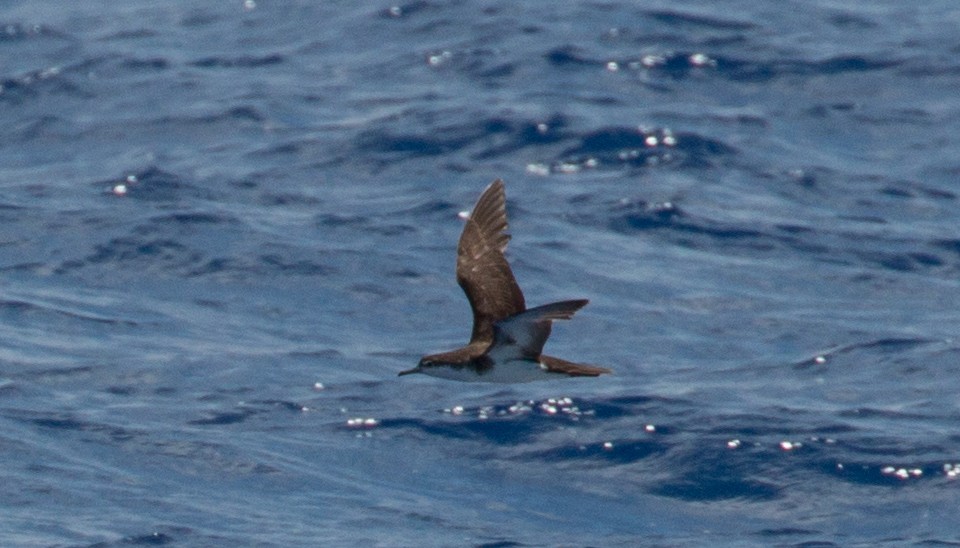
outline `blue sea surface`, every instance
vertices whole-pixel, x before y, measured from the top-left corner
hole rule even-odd
[[[0,5],[0,540],[2,546],[960,546],[960,4],[952,0],[848,2],[825,0],[749,3],[721,0],[538,2],[415,0],[405,3],[269,1],[11,1]],[[396,377],[424,354],[458,347],[470,336],[469,306],[454,277],[459,217],[498,176],[505,180],[513,239],[507,254],[530,306],[577,297],[592,301],[569,322],[556,322],[548,353],[615,369],[613,376],[510,385],[450,382],[424,376]]]

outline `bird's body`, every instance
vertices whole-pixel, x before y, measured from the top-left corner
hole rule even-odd
[[[469,301],[473,312],[473,328],[469,344],[456,350],[424,356],[416,368],[404,371],[400,375],[419,373],[446,379],[471,382],[496,382],[503,383],[524,382],[569,376],[597,376],[611,371],[605,368],[571,362],[542,354],[542,348],[550,334],[552,320],[571,318],[574,313],[587,304],[587,300],[563,301],[527,309],[523,295],[504,256],[508,241],[504,186],[499,178],[485,190],[467,220],[458,245],[457,278]]]

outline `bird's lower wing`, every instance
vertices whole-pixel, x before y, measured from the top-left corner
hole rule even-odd
[[[595,366],[575,363],[551,356],[541,355],[540,362],[552,373],[562,374],[573,377],[585,376],[590,377],[595,377],[604,374],[608,374],[613,373],[611,369]]]

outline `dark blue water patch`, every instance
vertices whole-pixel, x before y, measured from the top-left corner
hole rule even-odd
[[[257,68],[267,66],[276,65],[284,62],[284,56],[277,54],[268,54],[261,56],[244,56],[230,57],[222,56],[208,57],[189,62],[190,66],[207,69],[208,68]]]
[[[73,377],[81,377],[90,375],[96,371],[95,367],[90,365],[79,365],[64,367],[38,367],[34,364],[14,364],[8,363],[6,369],[7,373],[12,375],[19,379],[41,381],[60,380]],[[16,369],[11,365],[17,365]]]
[[[34,321],[60,323],[57,318],[80,322],[80,323],[89,322],[121,327],[136,327],[140,324],[133,320],[103,316],[88,312],[81,312],[64,308],[49,304],[43,304],[17,300],[0,300],[0,317],[5,317],[7,321],[15,321],[20,322],[28,320]]]
[[[426,61],[437,73],[453,72],[460,76],[470,79],[483,88],[495,89],[503,85],[501,81],[513,75],[521,64],[513,61],[505,61],[501,52],[487,47],[472,47],[452,50],[448,49],[439,49],[428,52]]]
[[[152,166],[116,179],[95,182],[90,185],[105,194],[111,194],[124,198],[149,202],[168,203],[186,202],[192,199],[214,199],[214,194],[181,176],[155,166]]]
[[[896,252],[862,252],[856,254],[860,262],[877,266],[884,270],[899,272],[919,272],[942,271],[946,274],[956,272],[958,265],[957,261],[944,258],[932,253]]]
[[[340,351],[333,349],[320,349],[322,350],[300,351],[295,351],[288,353],[289,356],[294,357],[329,360],[343,357],[343,355]]]
[[[556,428],[556,424],[564,424],[566,428],[586,427],[591,421],[599,420],[593,404],[587,401],[578,401],[568,398],[555,398],[539,401],[530,400],[505,404],[496,404],[480,407],[465,407],[445,410],[443,419],[399,418],[386,418],[380,424],[386,428],[413,428],[437,436],[468,440],[478,439],[504,446],[511,446],[528,442],[545,432]]]
[[[14,215],[26,209],[24,206],[17,205],[13,204],[4,203],[0,203],[0,215]],[[0,216],[0,220],[7,220],[8,217]],[[1,245],[4,242],[0,242]],[[14,217],[9,217],[11,219]]]
[[[212,225],[229,224],[238,226],[240,224],[235,217],[222,214],[198,211],[192,211],[188,212],[181,212],[158,215],[150,219],[150,225],[163,225],[170,224],[186,226],[195,225]],[[144,227],[135,229],[137,232],[146,234],[152,231],[148,228]]]
[[[821,352],[815,356],[794,363],[793,367],[798,370],[811,369],[825,370],[831,360],[844,355],[861,351],[874,352],[884,355],[889,353],[914,349],[926,345],[943,343],[939,340],[922,338],[881,338],[837,347]]]
[[[137,386],[126,385],[124,386],[118,385],[108,386],[102,390],[104,392],[111,395],[123,397],[135,397],[140,391]]]
[[[414,218],[430,218],[439,220],[444,219],[448,219],[451,213],[459,212],[464,205],[446,200],[434,198],[420,202],[418,202],[406,208],[398,208],[385,213],[390,217],[403,218],[407,219]]]
[[[121,542],[121,545],[144,546],[163,546],[172,544],[176,542],[177,538],[168,534],[157,532],[149,534],[124,538]]]
[[[902,61],[889,59],[855,55],[843,55],[820,60],[786,59],[750,60],[723,55],[708,56],[698,51],[676,51],[660,54],[648,54],[629,57],[620,55],[615,58],[599,57],[580,47],[569,45],[554,49],[544,55],[550,65],[577,68],[590,67],[598,70],[615,66],[618,71],[635,72],[641,71],[653,77],[668,78],[675,81],[683,80],[695,75],[714,75],[731,81],[756,83],[769,81],[785,77],[821,75],[829,76],[838,74],[880,71],[902,66]],[[647,82],[638,82],[638,85],[652,85]]]
[[[220,426],[238,423],[245,421],[248,417],[254,413],[252,410],[245,410],[241,411],[235,411],[215,412],[203,418],[188,421],[188,424],[195,425],[216,425]]]
[[[546,423],[533,419],[517,420],[509,418],[495,418],[491,419],[472,419],[456,421],[427,420],[419,419],[386,419],[381,422],[381,426],[385,428],[412,428],[434,436],[452,439],[467,440],[481,440],[499,445],[511,446],[530,441],[546,427]]]
[[[904,421],[907,422],[919,421],[931,418],[929,415],[922,413],[913,413],[897,410],[892,410],[880,408],[864,407],[858,407],[840,411],[838,416],[845,418],[856,419],[883,419],[883,421],[891,424]],[[875,439],[872,443],[876,443]]]
[[[736,148],[719,140],[692,132],[673,132],[663,129],[641,129],[634,127],[612,126],[588,130],[574,128],[571,120],[559,113],[538,120],[499,117],[451,123],[427,133],[412,134],[386,127],[361,132],[356,138],[355,145],[360,156],[389,164],[442,155],[466,155],[472,160],[491,160],[512,156],[522,151],[533,150],[550,172],[568,173],[572,170],[641,168],[668,163],[689,168],[706,168],[734,158],[738,152]],[[421,113],[425,124],[429,125],[428,119],[440,113]]]
[[[86,440],[106,444],[124,443],[143,436],[144,432],[142,431],[100,422],[95,422],[82,419],[76,414],[65,412],[41,412],[4,409],[0,412],[6,417],[18,422],[30,424],[44,430],[50,430],[87,435]]]
[[[314,261],[298,258],[294,258],[287,255],[275,254],[263,254],[258,257],[258,266],[254,269],[262,269],[275,272],[279,274],[299,276],[327,276],[339,271],[336,267],[326,264],[321,264]]]
[[[572,138],[566,130],[569,122],[562,114],[554,114],[539,120],[532,120],[525,117],[495,116],[447,124],[423,134],[400,133],[387,127],[361,132],[356,138],[357,148],[366,153],[390,153],[398,155],[397,159],[408,157],[430,156],[463,150],[472,146],[477,149],[470,152],[473,158],[480,159],[490,159],[514,153],[526,148],[556,143]],[[431,125],[429,120],[443,113],[424,112],[416,115],[427,125]],[[454,119],[459,120],[465,117],[458,115]]]
[[[561,67],[571,65],[575,67],[592,66],[599,66],[601,61],[589,58],[581,49],[574,46],[564,46],[555,49],[545,54],[546,60],[550,63]]]
[[[655,409],[666,407],[681,408],[695,404],[687,400],[657,396],[635,395],[637,396],[620,396],[607,399],[574,399],[573,403],[579,407],[590,411],[593,416],[600,420],[606,420],[630,416],[638,416],[646,414]]]
[[[797,469],[813,474],[830,476],[838,480],[861,485],[874,485],[884,487],[904,487],[937,488],[948,485],[951,480],[949,475],[958,462],[955,441],[931,437],[898,437],[891,435],[878,435],[870,429],[859,428],[855,432],[829,437],[809,438],[799,449],[799,457],[794,463]],[[922,424],[931,420],[930,416],[918,416],[911,418],[900,416],[897,420],[913,424]],[[872,420],[871,424],[886,424],[885,420]]]
[[[950,242],[937,239],[928,241],[906,238],[898,242],[889,238],[882,242],[841,226],[833,227],[822,225],[808,226],[721,221],[691,214],[684,206],[681,198],[667,202],[649,202],[641,199],[623,200],[609,206],[609,218],[605,223],[592,214],[579,214],[572,218],[576,222],[597,226],[606,225],[609,229],[626,234],[636,232],[657,231],[674,244],[694,249],[709,250],[723,249],[728,252],[764,255],[781,253],[815,259],[832,264],[865,266],[871,270],[911,273],[935,272],[947,277],[960,270],[960,264]],[[848,219],[859,222],[870,222],[864,219]]]
[[[547,52],[544,57],[548,63],[559,68],[580,70],[584,68],[600,71],[616,67],[615,71],[642,72],[655,78],[636,81],[637,86],[663,93],[670,92],[670,87],[662,82],[678,81],[685,79],[695,73],[699,74],[704,70],[713,70],[718,60],[704,57],[700,54],[689,52],[673,52],[655,55],[649,54],[633,57],[626,57],[619,55],[615,58],[599,57],[578,46],[567,45]]]
[[[148,72],[159,72],[166,71],[171,68],[172,64],[168,59],[157,57],[150,58],[128,58],[121,61],[119,66],[123,69],[135,72],[143,71]]]
[[[134,29],[123,29],[112,32],[102,37],[101,40],[105,42],[118,41],[127,41],[135,43],[139,40],[151,38],[158,36],[158,31],[151,28],[138,28]]]
[[[695,404],[654,398],[630,397],[595,402],[580,401],[563,404],[577,411],[564,417],[552,408],[549,400],[455,410],[452,417],[441,419],[385,419],[379,427],[391,429],[414,429],[442,439],[491,442],[500,447],[518,449],[509,459],[521,462],[543,462],[563,466],[570,465],[582,471],[618,466],[635,472],[624,475],[625,481],[650,494],[691,501],[745,500],[759,502],[782,498],[794,482],[817,483],[826,478],[879,487],[938,486],[944,481],[944,465],[957,459],[947,440],[937,439],[919,442],[895,435],[877,436],[866,424],[891,424],[902,421],[925,423],[932,419],[927,414],[884,411],[875,416],[861,411],[830,414],[786,408],[772,408],[763,414],[711,413],[708,418],[694,412]],[[613,431],[623,433],[626,423],[654,419],[656,428],[644,428],[641,422],[633,426],[637,437],[604,437],[601,432],[621,422]],[[583,437],[583,441],[552,444],[544,436],[555,431],[560,424],[571,438]],[[656,469],[656,483],[643,479]],[[583,427],[582,435],[572,433]]]
[[[819,532],[814,530],[789,527],[783,527],[785,528],[769,529],[763,529],[754,533],[758,536],[763,537],[799,536],[816,534]]]
[[[32,421],[35,425],[46,428],[76,430],[83,430],[86,425],[79,421],[69,418],[45,418],[41,419],[35,419]]]
[[[761,449],[746,447],[731,449],[721,440],[710,437],[691,444],[681,440],[665,440],[666,448],[646,461],[631,465],[658,471],[659,480],[654,483],[641,481],[640,486],[646,492],[675,499],[705,501],[738,500],[760,502],[780,498],[790,481],[791,474],[785,470],[781,457],[771,449]],[[617,452],[618,445],[614,443],[611,452]]]
[[[65,75],[71,71],[69,63],[58,63],[49,60],[62,58],[63,53],[79,46],[80,41],[75,37],[46,25],[8,22],[0,24],[0,45],[4,46],[0,54],[0,105],[6,104],[18,106],[45,95],[68,95],[81,96],[80,89]],[[20,67],[20,72],[9,73],[10,67]],[[4,62],[8,53],[14,57],[8,62]]]
[[[661,456],[657,456],[644,465],[670,471],[659,483],[645,487],[650,493],[687,500],[711,500],[744,499],[758,502],[782,497],[795,482],[818,483],[827,477],[858,484],[882,487],[898,487],[904,485],[904,481],[896,477],[897,470],[888,465],[896,458],[885,453],[865,461],[861,452],[859,458],[850,458],[842,444],[832,440],[815,440],[791,445],[792,449],[786,450],[778,444],[766,443],[759,445],[746,439],[742,440],[743,446],[733,450],[716,439],[701,440],[697,449],[685,444],[674,444]],[[937,473],[945,461],[929,461],[913,464],[911,470],[925,470],[930,480],[941,481]],[[918,479],[924,472],[914,472]]]
[[[670,10],[651,10],[643,12],[644,16],[673,27],[682,28],[701,28],[724,30],[746,31],[756,29],[758,26],[747,21],[740,21]]]
[[[282,143],[270,145],[250,153],[251,155],[266,158],[275,159],[281,156],[290,155],[296,155],[301,153],[304,145],[300,142],[282,142]]]
[[[23,143],[30,142],[39,139],[43,139],[51,134],[56,132],[58,128],[64,126],[65,120],[56,116],[44,115],[38,115],[25,120],[15,130],[16,135],[15,139]]]
[[[845,546],[824,539],[834,535],[819,530],[790,527],[760,529],[753,534],[761,544],[769,546],[804,548],[831,548]],[[811,537],[805,541],[804,537]]]
[[[664,408],[646,410],[647,406],[659,404],[645,398],[617,398],[616,402],[606,402],[607,408],[636,407],[646,411],[606,413],[603,418],[592,412],[601,406],[596,403],[579,402],[573,407],[590,414],[561,417],[542,401],[525,412],[500,418],[492,408],[465,409],[457,411],[471,418],[429,421],[418,419],[391,419],[383,421],[382,426],[388,428],[412,428],[447,439],[480,440],[506,447],[517,447],[520,451],[510,458],[523,462],[541,461],[557,465],[572,465],[581,470],[613,466],[632,467],[637,475],[629,482],[649,493],[684,500],[741,500],[764,501],[779,497],[784,486],[803,471],[784,473],[782,462],[786,453],[777,443],[765,439],[758,447],[745,439],[741,449],[733,449],[728,446],[729,438],[717,437],[717,432],[727,429],[730,437],[751,435],[794,436],[811,430],[794,413],[795,425],[773,419],[778,413],[753,417],[723,416],[720,420],[706,423],[698,416],[683,417],[689,413],[683,405],[680,409]],[[659,416],[667,425],[649,429],[636,425],[640,437],[597,439],[597,428],[603,429],[605,424],[642,415]],[[564,424],[566,433],[580,427],[594,440],[575,443],[565,442],[545,448],[535,448],[544,444],[540,436],[556,430],[557,424]],[[658,470],[656,485],[643,480],[647,470]],[[848,428],[824,427],[821,431],[850,432]],[[490,418],[476,418],[475,413],[491,413]],[[796,459],[810,458],[791,454]]]
[[[960,75],[960,66],[941,62],[927,63],[918,62],[907,67],[903,67],[900,72],[906,77],[919,78],[955,77]],[[957,47],[952,51],[956,54]]]
[[[713,470],[702,470],[694,480],[684,481],[665,482],[656,488],[651,490],[651,494],[688,501],[718,501],[735,499],[759,502],[774,499],[779,495],[780,489],[773,485],[760,481],[738,478],[731,475],[731,471],[718,466]]]
[[[329,229],[333,228],[342,229],[347,228],[353,230],[361,231],[365,233],[391,237],[408,235],[417,231],[416,227],[406,223],[385,223],[380,219],[365,215],[347,215],[331,213],[318,214],[315,221],[316,226]]]
[[[31,24],[19,22],[4,22],[0,28],[0,44],[8,43],[27,42],[33,42],[38,40],[53,39],[75,42],[76,38],[49,26],[41,24]]]
[[[321,202],[318,198],[306,194],[289,191],[277,191],[265,190],[258,194],[257,201],[258,205],[269,207],[305,207],[315,209],[319,206]]]
[[[494,138],[485,144],[484,148],[472,154],[472,158],[478,160],[487,160],[516,153],[527,148],[548,146],[569,139],[569,135],[566,129],[569,122],[564,116],[557,114],[548,117],[542,121],[534,121],[521,118],[498,117],[487,121],[487,134]]]
[[[851,11],[846,12],[827,14],[825,18],[829,23],[838,28],[843,29],[848,29],[865,30],[878,28],[880,24],[865,17],[861,16]]]
[[[389,154],[394,160],[401,160],[405,158],[425,157],[434,156],[459,151],[481,139],[488,139],[489,135],[484,129],[483,124],[472,123],[438,128],[428,133],[420,134],[395,134],[388,131],[378,130],[368,130],[359,134],[356,139],[356,147],[366,152],[373,153]]]
[[[566,150],[564,154],[607,155],[612,152],[617,152],[625,150],[642,149],[647,147],[648,134],[634,127],[621,127],[613,126],[584,134],[580,139],[580,143],[577,147]],[[715,145],[716,150],[725,152],[733,150]]]
[[[874,252],[861,254],[861,258],[866,262],[870,262],[876,264],[884,269],[903,272],[911,272],[925,270],[931,267],[937,267],[944,266],[946,263],[934,255],[923,253],[905,253]]]
[[[811,118],[819,118],[828,119],[835,114],[846,114],[854,112],[859,107],[854,103],[846,102],[840,103],[816,104],[806,109],[804,113]]]
[[[86,545],[90,548],[115,548],[127,546],[164,546],[190,544],[201,545],[231,544],[237,541],[231,541],[225,537],[209,536],[200,534],[189,527],[166,525],[162,525],[149,532],[140,534],[129,534],[116,540],[98,542]]]
[[[666,453],[670,447],[667,443],[648,439],[616,439],[603,442],[595,442],[564,445],[544,450],[521,454],[520,460],[542,460],[546,462],[561,462],[580,461],[593,462],[596,466],[601,467],[613,464],[628,464]]]
[[[89,98],[89,94],[84,92],[82,88],[63,76],[63,69],[47,69],[34,70],[14,76],[0,78],[0,104],[8,103],[14,106],[18,106],[29,101],[33,101],[42,96],[53,95],[61,95],[85,98]]]
[[[0,75],[0,104],[7,102],[17,106],[35,103],[40,104],[41,100],[49,97],[56,100],[69,99],[79,102],[94,100],[98,96],[95,90],[95,81],[90,81],[89,74],[110,64],[118,56],[107,55],[105,56],[95,56],[53,64],[11,75]],[[43,109],[40,115],[45,115],[51,109]],[[53,111],[59,111],[54,107]],[[24,111],[30,114],[35,113]]]
[[[251,418],[266,414],[271,416],[277,412],[292,413],[303,413],[304,405],[298,403],[280,400],[252,400],[230,410],[216,410],[210,411],[202,418],[188,420],[186,424],[202,426],[221,426],[232,425],[244,422]]]
[[[262,243],[248,247],[240,235],[251,231],[244,222],[234,215],[206,209],[188,209],[151,215],[140,210],[140,217],[119,234],[100,242],[91,242],[89,250],[79,256],[62,260],[54,271],[61,274],[110,268],[145,273],[150,272],[191,277],[224,276],[247,278],[267,273],[283,276],[324,276],[338,271],[332,262],[304,257],[302,250],[288,243]],[[110,198],[123,201],[130,197],[145,196],[149,203],[156,201],[158,210],[173,210],[183,195],[193,192],[194,187],[173,180],[149,178],[145,182],[140,180],[129,184],[135,188],[125,195]],[[392,225],[382,226],[371,223],[379,232],[394,235],[409,232],[409,227]],[[214,240],[222,243],[217,246],[210,246]],[[234,246],[222,244],[229,241],[235,242]],[[117,231],[105,231],[108,236]]]
[[[183,124],[198,125],[202,126],[224,122],[231,123],[238,122],[251,124],[253,127],[260,128],[262,124],[268,120],[268,117],[257,107],[253,105],[238,105],[208,114],[203,114],[195,116],[184,116],[179,114],[174,116],[165,116],[158,119],[159,123]],[[279,145],[276,151],[281,152]]]
[[[93,253],[82,259],[65,261],[55,270],[59,274],[64,274],[90,266],[96,266],[106,264],[117,266],[128,265],[146,271],[158,268],[164,270],[196,272],[204,267],[195,266],[206,262],[208,266],[217,260],[205,261],[201,253],[191,250],[185,245],[171,239],[145,239],[129,237],[113,238],[105,244],[96,245]]]
[[[521,543],[510,541],[500,541],[496,542],[490,542],[473,545],[477,548],[510,548],[524,546],[528,546],[528,544]]]
[[[812,471],[853,485],[878,487],[886,489],[906,490],[935,488],[940,488],[944,481],[943,472],[944,461],[910,461],[909,465],[901,466],[883,464],[873,461],[852,460],[839,462],[827,458],[817,466],[816,462],[809,463],[808,468]]]
[[[579,140],[578,144],[563,151],[554,161],[601,169],[624,167],[648,167],[653,164],[660,165],[668,163],[688,168],[708,168],[719,160],[737,154],[735,148],[720,141],[690,132],[673,133],[660,130],[614,126],[588,132],[579,136],[569,135],[570,140]]]
[[[763,82],[785,77],[823,75],[828,76],[841,74],[880,71],[900,66],[902,62],[885,59],[872,59],[860,56],[841,56],[818,61],[798,60],[749,61],[720,56],[715,59],[717,74],[731,80],[756,83]]]
[[[934,246],[938,248],[950,252],[960,258],[960,239],[937,239],[932,242]]]
[[[613,230],[626,233],[630,232],[667,229],[672,232],[683,233],[699,236],[706,236],[712,239],[739,241],[742,245],[748,245],[746,240],[761,240],[769,236],[755,229],[713,222],[706,219],[698,219],[689,214],[677,202],[661,202],[653,203],[642,200],[631,200],[616,204],[613,208],[615,215],[608,226]],[[759,246],[762,249],[771,249],[771,244]],[[789,232],[799,232],[794,229]]]
[[[685,427],[707,435],[726,432],[730,437],[752,439],[793,437],[836,436],[855,433],[860,430],[855,426],[834,418],[826,419],[821,415],[787,408],[771,407],[765,414],[749,413],[728,413],[710,419],[702,426],[689,426]],[[669,428],[658,427],[658,433],[670,433]],[[777,420],[769,419],[777,416]],[[814,425],[804,423],[808,421]]]

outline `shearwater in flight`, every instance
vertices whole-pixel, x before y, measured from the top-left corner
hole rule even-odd
[[[469,344],[456,350],[424,356],[415,368],[399,372],[401,376],[416,373],[457,381],[511,383],[566,377],[595,377],[612,371],[605,368],[571,362],[540,353],[550,334],[553,320],[570,319],[574,313],[589,302],[584,299],[562,301],[527,309],[524,298],[504,254],[509,239],[504,184],[499,178],[483,192],[466,222],[459,240],[456,273],[457,280],[469,300],[473,313],[473,327]]]

